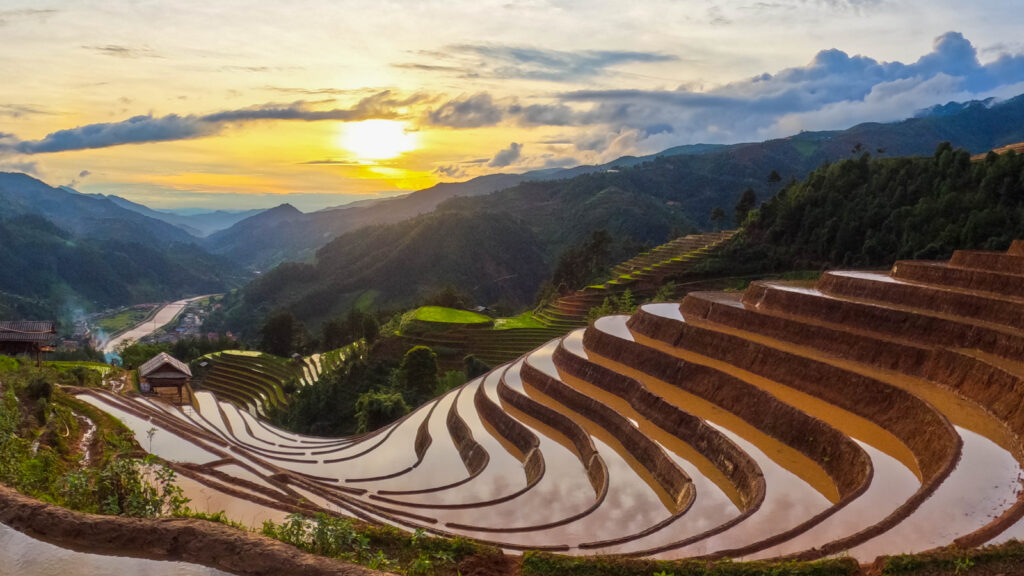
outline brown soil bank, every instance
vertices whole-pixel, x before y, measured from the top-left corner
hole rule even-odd
[[[85,552],[159,560],[181,561],[210,567],[242,576],[268,576],[285,574],[302,576],[327,575],[362,576],[380,575],[384,573],[357,565],[304,553],[293,547],[275,540],[205,520],[172,518],[158,519],[143,519],[83,514],[32,499],[4,486],[0,486],[0,522],[37,539],[71,549]]]

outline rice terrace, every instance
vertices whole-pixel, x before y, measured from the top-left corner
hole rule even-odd
[[[379,576],[1024,576],[1024,45],[1024,12],[1005,0],[910,2],[906,0],[784,0],[756,2],[516,0],[385,2],[82,2],[6,0],[0,8],[0,448],[0,576]]]

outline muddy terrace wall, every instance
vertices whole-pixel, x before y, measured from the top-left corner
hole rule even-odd
[[[909,392],[861,375],[809,358],[790,353],[739,337],[648,313],[641,310],[630,319],[629,326],[633,331],[678,347],[722,361],[809,394],[872,421],[892,433],[912,451],[926,483],[941,481],[955,467],[962,441],[948,420],[929,405]]]
[[[26,497],[7,487],[0,485],[0,522],[40,540],[79,551],[160,560],[182,561],[207,566],[243,576],[276,576],[282,574],[308,576],[332,574],[342,576],[375,576],[383,573],[356,565],[304,553],[287,544],[220,524],[196,519],[139,519],[78,513]]]
[[[929,360],[932,348],[903,341],[883,340],[876,336],[870,336],[837,327],[804,322],[788,316],[774,315],[747,305],[741,307],[715,301],[703,293],[690,293],[679,308],[685,315],[709,320],[715,323],[760,334],[804,346],[811,347],[826,353],[886,369],[909,373],[920,373]]]
[[[457,411],[458,395],[448,413],[446,421],[448,430],[471,478],[482,472],[489,462],[489,455],[483,447],[475,440],[469,427]]]
[[[755,510],[763,501],[765,494],[765,483],[763,475],[756,462],[723,434],[700,419],[682,410],[651,392],[640,382],[582,358],[561,346],[554,352],[554,361],[557,367],[567,373],[624,399],[640,414],[659,427],[687,443],[719,469],[740,494],[744,512]]]
[[[665,452],[661,447],[616,411],[599,401],[581,393],[525,362],[520,372],[524,382],[528,382],[542,392],[599,425],[609,433],[652,475],[655,480],[669,495],[676,507],[675,512],[688,507],[693,501],[696,495],[692,481],[687,475]]]
[[[730,376],[703,366],[692,364],[654,349],[604,333],[591,327],[584,333],[584,343],[587,349],[612,360],[634,368],[713,403],[738,416],[766,434],[776,438],[800,452],[821,466],[836,485],[843,500],[854,498],[866,489],[872,475],[872,466],[869,457],[856,443],[827,424],[779,401],[764,391]]]
[[[539,440],[536,435],[517,420],[511,417],[488,397],[484,388],[484,383],[481,383],[474,395],[474,404],[482,420],[491,426],[520,452],[519,457],[524,464],[524,468],[528,485],[532,485],[539,481],[546,471],[543,457],[538,448]]]
[[[563,414],[548,407],[510,388],[505,382],[503,377],[498,386],[499,398],[528,415],[553,428],[568,438],[573,444],[580,460],[586,470],[590,481],[599,501],[603,500],[607,493],[608,487],[608,476],[606,464],[596,450],[591,437],[586,431],[575,422]]]
[[[1014,274],[1024,274],[1024,259],[1018,256],[998,252],[957,250],[949,261],[949,266],[964,268],[981,269]]]
[[[1015,333],[993,329],[975,324],[967,324],[941,317],[915,313],[897,308],[843,300],[776,288],[767,283],[755,282],[748,288],[743,297],[743,303],[749,307],[816,319],[820,321],[887,334],[896,338],[942,346],[976,348],[995,354],[1011,357],[1024,357],[1024,339]]]
[[[956,292],[918,285],[893,282],[883,282],[826,272],[820,279],[818,287],[822,292],[850,297],[885,301],[899,305],[957,314],[995,323],[1024,329],[1024,315],[1016,302],[995,299],[968,293]]]
[[[992,292],[1004,295],[1018,297],[1024,296],[1024,277],[1016,281],[1004,273],[970,268],[960,268],[948,266],[942,263],[928,262],[900,261],[893,266],[892,277],[909,281],[943,285],[965,289]]]

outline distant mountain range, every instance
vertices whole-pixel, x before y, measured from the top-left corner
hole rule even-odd
[[[652,155],[642,157],[626,156],[604,165],[588,165],[565,169],[546,169],[517,174],[500,174],[488,175],[457,183],[443,183],[402,196],[372,201],[365,201],[317,212],[303,213],[286,204],[270,210],[273,214],[260,214],[242,221],[227,229],[211,234],[203,243],[211,252],[225,256],[242,265],[264,271],[283,261],[311,260],[318,248],[340,235],[366,226],[395,223],[432,211],[443,201],[458,196],[467,197],[488,195],[524,182],[567,179],[586,174],[634,166],[656,158]],[[672,148],[661,154],[682,155],[702,154],[727,148],[725,146],[700,144]]]
[[[314,263],[292,278],[272,273],[241,295],[255,310],[280,305],[304,308],[342,310],[361,289],[379,291],[382,305],[409,303],[423,291],[453,282],[487,304],[499,298],[518,304],[528,301],[561,252],[599,228],[610,229],[621,246],[661,242],[672,232],[708,228],[711,209],[719,207],[729,213],[743,189],[753,188],[761,200],[771,196],[789,179],[800,179],[821,164],[867,153],[877,157],[930,155],[943,140],[976,154],[1024,140],[1024,96],[1005,101],[951,103],[930,108],[903,122],[862,124],[842,131],[808,132],[761,143],[681,146],[645,157],[624,157],[603,165],[484,176],[460,183],[444,183],[405,195],[305,213],[287,204],[268,210],[171,215],[115,196],[92,196],[49,186],[24,174],[0,173],[0,224],[7,239],[0,260],[6,271],[0,281],[0,311],[31,302],[63,299],[81,299],[91,306],[105,306],[220,289],[246,280],[240,269],[266,271],[287,260]],[[509,240],[494,242],[485,237],[488,230]],[[72,272],[70,261],[93,264]],[[457,225],[468,230],[465,234],[444,233]],[[775,170],[783,181],[770,181],[768,175]],[[454,271],[465,266],[469,276]]]
[[[398,216],[363,208],[360,219],[345,219],[347,210],[338,210],[334,220],[315,220],[289,208],[279,208],[282,217],[271,220],[261,215],[209,237],[214,241],[246,226],[246,236],[282,248],[274,257],[288,259],[287,251],[309,241],[295,230],[320,234],[320,243],[341,227],[337,224],[376,223],[377,227],[352,230],[318,249],[313,265],[290,265],[270,272],[243,290],[237,301],[235,328],[253,328],[255,315],[286,307],[311,325],[333,313],[341,313],[361,297],[361,291],[373,291],[380,307],[405,306],[448,281],[484,305],[500,300],[519,305],[530,303],[542,279],[550,274],[560,253],[598,229],[607,229],[621,245],[664,242],[672,233],[709,227],[711,210],[720,206],[729,216],[743,190],[753,188],[761,200],[771,197],[791,179],[801,179],[823,163],[869,154],[876,157],[931,156],[940,142],[948,141],[972,152],[982,152],[1024,139],[1024,96],[1002,103],[980,102],[941,107],[919,117],[892,124],[868,123],[842,131],[810,132],[760,143],[716,147],[689,154],[664,154],[584,169],[574,177],[552,180],[530,180],[496,192],[457,195],[458,185],[449,185],[446,194],[435,186],[425,206],[436,206],[435,211],[400,223],[380,224]],[[484,237],[487,224],[508,242]],[[415,203],[425,192],[414,192],[401,201]],[[452,232],[462,227],[479,230],[477,235]],[[283,231],[289,234],[286,242],[277,242]],[[774,170],[781,178],[768,178]]]
[[[175,212],[154,210],[146,206],[115,195],[89,194],[90,197],[108,200],[116,205],[131,211],[159,220],[177,227],[198,238],[205,237],[213,233],[230,227],[240,221],[260,213],[264,209],[255,209],[240,211],[227,211],[223,210],[209,211],[190,211],[186,214]],[[78,192],[72,189],[61,187],[66,190]]]
[[[801,178],[825,162],[867,152],[882,157],[928,155],[943,140],[976,153],[1024,140],[1024,96],[1001,102],[981,101],[948,104],[923,111],[917,117],[896,123],[864,123],[842,131],[805,132],[789,137],[760,143],[680,146],[646,157],[624,157],[603,165],[484,176],[460,183],[444,183],[399,197],[307,214],[285,205],[276,209],[274,217],[251,217],[205,238],[205,247],[242,265],[263,270],[287,260],[310,261],[318,248],[337,237],[365,226],[394,223],[434,210],[441,202],[456,197],[484,197],[476,205],[499,211],[506,197],[493,194],[502,189],[515,196],[514,188],[529,182],[584,178],[594,194],[612,185],[641,194],[649,194],[678,204],[689,220],[707,229],[711,210],[719,206],[729,212],[744,188],[753,188],[763,200],[780,186],[767,181],[768,174],[775,169],[784,179]]]
[[[160,301],[187,295],[222,291],[242,283],[247,277],[230,261],[210,254],[196,243],[196,238],[174,225],[125,208],[108,198],[98,198],[51,186],[21,173],[0,173],[0,317],[30,316],[39,317],[57,317],[74,309],[89,310],[135,303]]]

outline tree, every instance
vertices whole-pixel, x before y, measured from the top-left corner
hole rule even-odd
[[[464,368],[467,381],[486,374],[490,370],[490,366],[471,354],[464,357]]]
[[[410,399],[412,404],[418,405],[433,397],[434,392],[438,384],[438,372],[437,355],[432,349],[426,346],[419,345],[408,350],[403,358],[398,371],[398,382],[402,391],[406,398]]]
[[[568,248],[560,257],[552,276],[551,285],[555,287],[558,293],[567,293],[584,286],[594,277],[603,272],[609,263],[611,255],[612,239],[611,235],[603,228],[592,232],[590,237],[586,242]]]
[[[424,305],[438,306],[452,308],[467,308],[471,302],[471,297],[451,284],[448,284],[442,289],[427,297],[424,301]]]
[[[724,220],[726,216],[725,211],[720,207],[716,207],[711,211],[710,218],[711,222],[713,223],[716,231],[721,229],[721,224]]]
[[[755,208],[757,200],[756,194],[752,188],[749,188],[743,192],[734,209],[735,213],[735,224],[738,226],[742,226],[750,212]]]
[[[376,430],[396,420],[410,411],[401,394],[394,392],[373,391],[361,394],[356,403],[356,417],[358,424],[357,433],[364,433]]]
[[[346,329],[345,323],[339,319],[335,318],[325,322],[322,328],[322,336],[321,340],[323,345],[326,350],[331,350],[339,348],[349,343],[348,336]]]
[[[776,170],[772,170],[768,178],[768,182],[775,184],[781,182],[782,178],[780,174]]]
[[[301,323],[297,321],[292,313],[288,311],[281,311],[271,316],[261,330],[261,349],[269,353],[280,356],[288,356],[301,346],[304,329]]]

